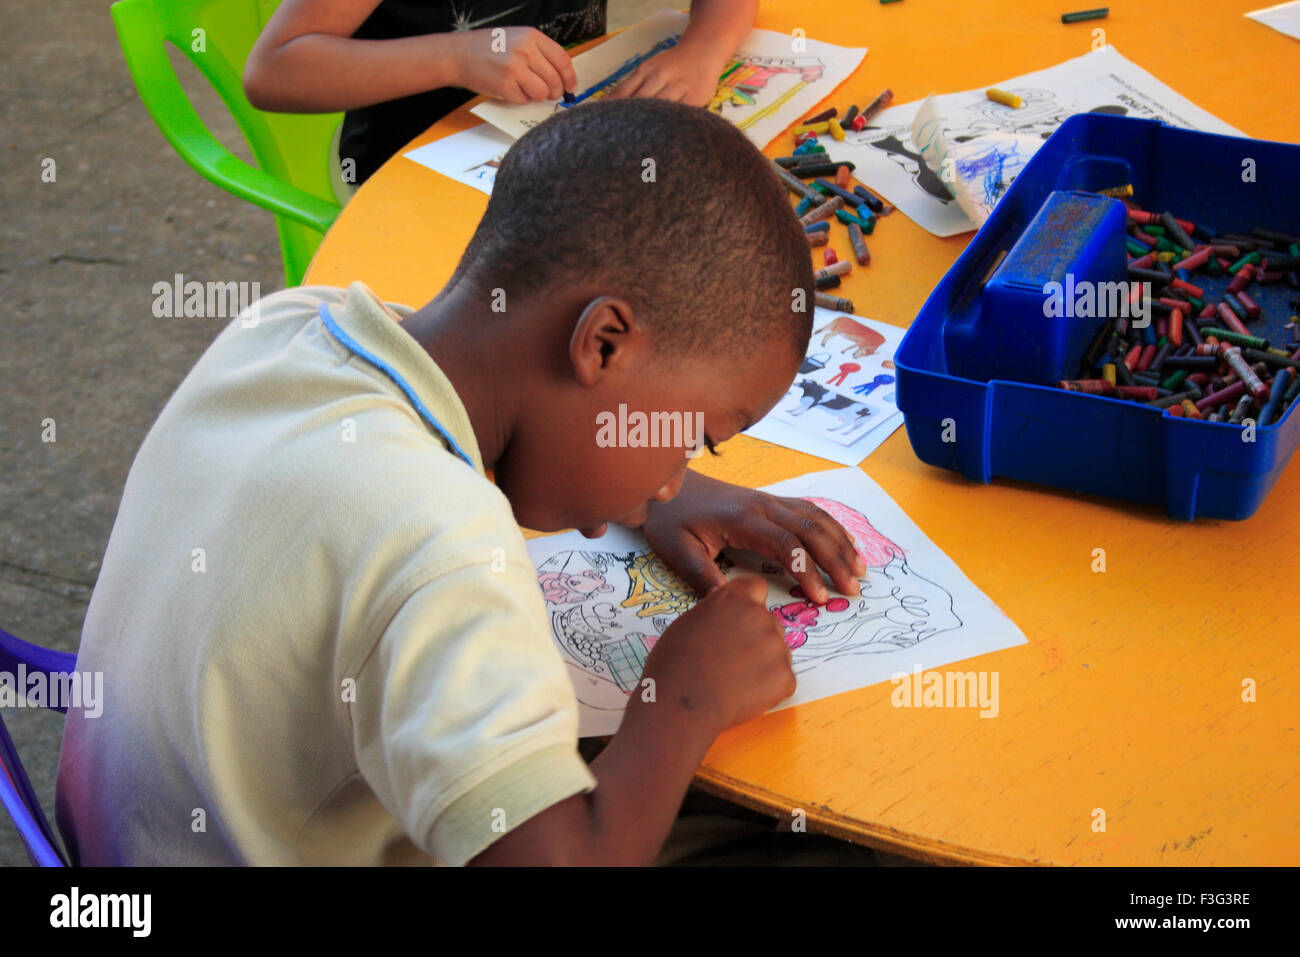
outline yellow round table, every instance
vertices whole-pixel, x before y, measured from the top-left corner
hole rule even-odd
[[[1300,464],[1292,463],[1258,513],[1247,522],[1174,523],[1158,510],[999,480],[986,487],[918,462],[901,428],[862,465],[911,517],[1024,631],[1029,644],[967,661],[960,668],[1000,672],[998,717],[982,720],[975,709],[893,708],[889,682],[767,715],[720,736],[697,773],[698,785],[742,804],[783,815],[801,809],[810,828],[911,857],[949,863],[1230,865],[1300,863],[1300,633],[1295,600],[1300,568]],[[1063,26],[1066,0],[1025,0],[995,14],[980,2],[763,2],[757,27],[870,49],[861,67],[824,105],[864,104],[890,86],[898,103],[994,83],[1086,53],[1104,29],[1104,41],[1203,108],[1257,138],[1300,140],[1300,113],[1287,78],[1300,77],[1300,43],[1243,17],[1266,0],[1192,0],[1172,7],[1126,4],[1105,19]],[[325,238],[304,281],[311,286],[363,280],[385,299],[419,306],[433,297],[449,276],[485,207],[487,196],[397,156],[359,190]],[[899,213],[881,220],[871,242],[873,263],[852,273],[836,293],[854,299],[858,312],[905,328],[972,234],[938,240]],[[755,487],[834,465],[740,435],[720,460],[697,459],[701,472]],[[410,144],[430,142],[480,122],[462,108]],[[786,132],[766,152],[781,156],[792,144]],[[1106,549],[1106,571],[1093,571],[1096,548]]]

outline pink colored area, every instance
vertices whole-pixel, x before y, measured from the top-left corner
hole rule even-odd
[[[849,607],[849,601],[841,597],[831,598],[824,606],[818,606],[809,599],[800,586],[795,586],[789,590],[791,595],[799,600],[778,606],[774,606],[771,610],[785,630],[785,641],[792,650],[800,647],[807,641],[807,631],[816,625],[821,611],[823,607],[830,612],[841,612]]]
[[[847,530],[854,539],[858,552],[869,568],[883,569],[895,557],[905,558],[905,551],[876,530],[862,513],[837,501],[816,497],[808,497],[805,499],[818,506],[831,515]]]

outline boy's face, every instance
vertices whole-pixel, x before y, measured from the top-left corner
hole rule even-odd
[[[790,385],[801,359],[783,337],[756,344],[741,363],[722,368],[716,358],[691,356],[664,360],[645,340],[617,343],[611,356],[607,342],[600,374],[595,381],[572,382],[533,411],[525,428],[518,430],[496,468],[496,481],[510,500],[520,525],[544,532],[576,527],[592,538],[603,533],[607,521],[635,527],[643,523],[650,500],[667,501],[677,494],[691,460],[758,421],[776,405]]]

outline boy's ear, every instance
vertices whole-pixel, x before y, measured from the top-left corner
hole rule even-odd
[[[579,384],[585,387],[592,386],[607,372],[627,362],[644,346],[645,334],[626,300],[611,296],[600,296],[587,304],[575,324],[570,343],[569,353],[575,376]]]

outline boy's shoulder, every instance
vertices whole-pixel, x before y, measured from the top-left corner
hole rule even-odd
[[[506,496],[486,476],[468,415],[453,386],[425,350],[398,326],[412,309],[384,304],[366,286],[355,282],[350,288],[298,287],[263,298],[259,308],[233,319],[175,393],[140,450],[127,487],[133,501],[149,510],[161,500],[192,523],[204,516],[226,533],[248,538],[310,530],[322,547],[363,553],[374,547],[398,562],[478,553],[489,543],[504,544],[514,557],[522,552],[522,538]]]

